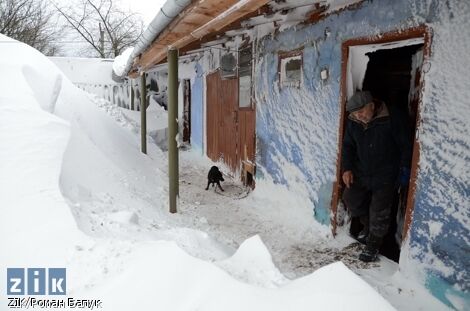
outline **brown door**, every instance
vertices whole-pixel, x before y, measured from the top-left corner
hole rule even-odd
[[[218,71],[208,75],[206,79],[207,85],[207,155],[214,161],[222,160],[234,171],[238,169],[240,164],[239,150],[238,117],[238,79],[230,79],[222,80]]]
[[[254,109],[241,108],[239,111],[239,154],[242,160],[247,160],[253,163],[255,162],[255,113]]]

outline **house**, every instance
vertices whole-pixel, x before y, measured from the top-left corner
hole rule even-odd
[[[179,94],[180,116],[184,121],[183,130],[190,144],[215,161],[222,160],[235,172],[240,170],[247,183],[268,177],[283,184],[312,202],[313,217],[336,232],[341,223],[341,145],[346,117],[344,105],[355,89],[368,89],[385,101],[408,113],[405,119],[414,130],[410,188],[406,196],[402,197],[404,209],[391,235],[397,235],[401,242],[394,255],[402,272],[418,279],[434,296],[455,309],[466,309],[470,304],[470,226],[469,222],[470,210],[470,132],[468,122],[470,90],[468,75],[470,71],[470,3],[466,1],[405,0],[356,1],[350,0],[275,0],[235,0],[176,1],[168,0],[154,20],[133,53],[126,70],[131,79],[144,72],[156,79],[160,92],[164,92],[167,74],[166,57],[168,49],[179,49]]]

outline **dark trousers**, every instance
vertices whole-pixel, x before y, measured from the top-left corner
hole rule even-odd
[[[394,197],[396,193],[396,187],[392,184],[386,184],[379,188],[371,190],[364,186],[358,181],[356,179],[350,188],[345,188],[343,195],[343,201],[351,213],[351,217],[359,217],[363,219],[368,217],[369,221],[369,234],[378,238],[383,238],[387,233],[390,225],[391,215],[391,209]]]

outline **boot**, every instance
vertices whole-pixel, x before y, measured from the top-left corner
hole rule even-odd
[[[377,260],[378,258],[379,249],[382,243],[382,238],[370,234],[368,238],[366,247],[365,248],[359,256],[359,259],[364,262],[372,262]]]
[[[369,219],[368,215],[366,215],[360,217],[360,221],[363,226],[363,228],[358,234],[356,239],[361,243],[364,244],[368,243],[367,242],[367,238],[369,234]]]
[[[359,256],[359,260],[363,261],[364,262],[373,262],[377,260],[378,258],[378,254],[379,250],[375,248],[372,248],[368,246],[366,246],[366,247]]]

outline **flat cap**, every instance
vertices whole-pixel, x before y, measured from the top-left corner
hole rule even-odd
[[[352,112],[360,109],[373,100],[373,98],[370,92],[368,91],[356,91],[354,95],[347,101],[346,106],[346,111],[348,112]]]

